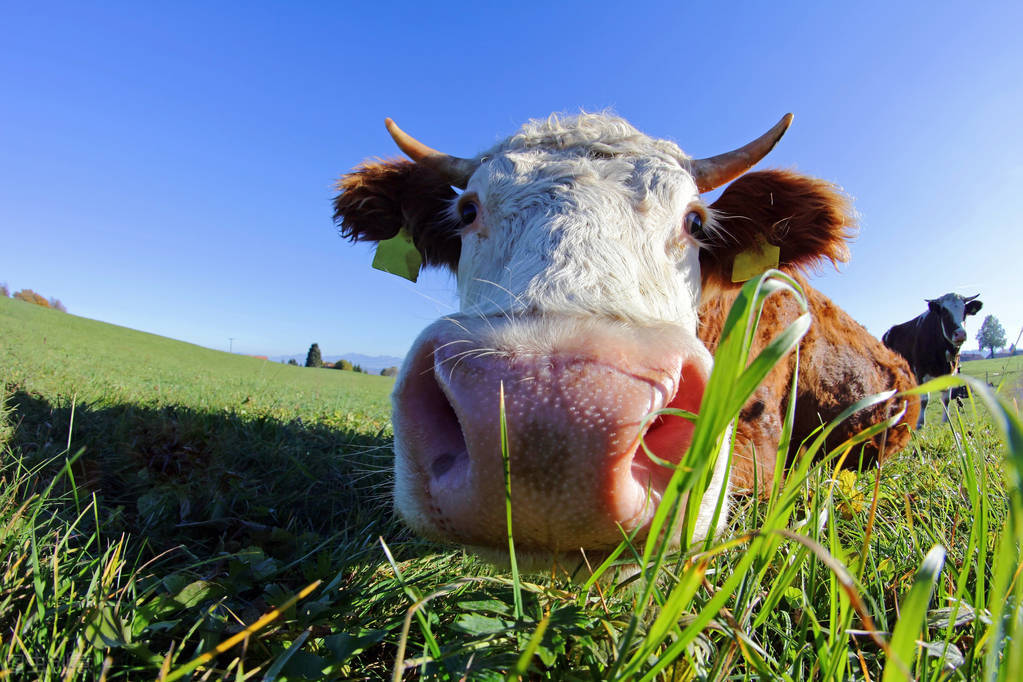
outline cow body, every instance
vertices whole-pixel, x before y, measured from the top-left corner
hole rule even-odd
[[[952,292],[937,299],[927,300],[928,310],[911,320],[894,326],[885,333],[882,338],[884,344],[907,359],[918,382],[922,383],[937,377],[958,372],[959,352],[967,337],[964,325],[967,316],[976,314],[982,307],[983,303],[974,297],[964,297]],[[923,426],[928,396],[924,394],[917,427]],[[949,401],[949,391],[942,391],[942,401],[946,408]]]
[[[730,481],[736,492],[755,492],[765,496],[771,489],[778,454],[791,460],[802,444],[857,400],[888,390],[904,391],[915,387],[915,382],[907,362],[886,347],[833,302],[796,275],[805,293],[813,323],[800,343],[796,404],[789,452],[778,452],[795,363],[794,355],[776,366],[743,408],[738,422]],[[907,425],[915,422],[920,403],[915,397],[904,401],[889,401],[857,412],[836,427],[826,445],[835,446],[868,427],[889,418],[899,409],[907,410],[899,426],[869,440],[846,461],[848,465],[881,463],[908,444],[911,434]],[[774,296],[766,300],[751,354],[758,354],[779,330],[795,321],[802,311],[791,297]],[[709,298],[700,309],[700,337],[712,352],[716,349],[725,318],[738,293],[738,289]]]
[[[644,418],[664,406],[697,412],[712,364],[713,333],[708,333],[711,305],[727,311],[733,257],[768,240],[780,248],[780,267],[790,272],[849,257],[845,241],[853,225],[847,201],[829,183],[782,170],[748,174],[736,180],[713,206],[703,203],[700,193],[734,178],[767,152],[787,126],[788,119],[743,149],[708,160],[692,160],[671,142],[649,138],[618,117],[587,114],[529,122],[520,132],[473,159],[454,159],[421,145],[387,122],[398,144],[416,161],[370,162],[341,179],[334,213],[345,237],[380,242],[406,230],[427,263],[457,271],[460,311],[427,327],[413,345],[395,386],[395,506],[411,527],[426,536],[476,547],[492,555],[508,545],[499,416],[504,401],[516,548],[539,558],[610,550],[621,541],[621,529],[643,537],[672,471],[647,458],[639,438],[662,460],[679,464],[687,454],[693,424],[680,417]],[[872,351],[821,334],[844,369],[829,375],[829,359],[810,339],[811,378],[848,384],[848,374],[856,375],[864,392],[901,386],[871,364]],[[716,458],[708,494],[697,512],[696,538],[719,531],[728,511],[715,516],[715,502],[727,483],[726,452],[689,455]],[[778,386],[760,393],[765,409],[745,417],[739,435],[761,428],[786,397]],[[845,395],[828,395],[836,405],[820,400],[799,413],[808,424],[833,411]],[[789,311],[779,297],[778,320]]]

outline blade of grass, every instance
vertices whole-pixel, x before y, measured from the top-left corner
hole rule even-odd
[[[512,508],[510,462],[503,381],[500,381],[499,406],[501,453],[503,465],[503,472],[505,488],[505,501],[508,547],[513,586],[514,613],[517,621],[521,621],[524,613],[520,579],[514,545],[512,518]]]
[[[514,672],[509,672],[505,680],[509,680],[520,678],[528,672],[529,665],[541,643],[544,635],[550,622],[550,614],[548,613],[541,619],[517,661],[515,667]]]
[[[899,679],[913,679],[913,664],[916,658],[917,648],[917,640],[925,623],[929,603],[936,583],[943,567],[946,553],[944,548],[936,544],[926,555],[914,577],[913,582],[906,596],[901,604],[900,615],[890,639],[888,655],[881,682],[892,682]]]
[[[399,584],[408,597],[413,601],[413,607],[410,607],[410,612],[414,612],[420,624],[427,646],[434,657],[439,659],[441,655],[440,648],[433,634],[427,617],[415,605],[423,599],[418,591],[406,582],[388,546],[382,537],[378,538]],[[404,640],[400,646],[404,649]]]
[[[285,611],[319,587],[322,581],[316,580],[291,597],[283,604],[267,613],[240,632],[225,640],[209,651],[188,662],[181,667],[169,673],[162,679],[166,682],[172,682],[190,673],[198,667],[210,661],[217,656],[258,631],[281,616]]]

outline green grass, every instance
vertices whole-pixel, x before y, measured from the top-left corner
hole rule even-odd
[[[390,515],[389,378],[290,367],[212,351],[0,298],[0,548],[0,679],[250,679],[565,679],[1020,679],[1023,648],[1005,644],[1019,638],[1020,563],[1023,451],[1017,414],[997,410],[993,418],[976,397],[947,426],[933,419],[884,471],[834,476],[828,467],[804,464],[769,501],[740,500],[728,531],[718,540],[671,553],[653,543],[621,546],[621,556],[648,559],[639,573],[618,584],[610,562],[601,580],[569,580],[565,575],[508,575],[460,552],[412,538]],[[755,317],[755,281],[742,309],[729,318],[734,337],[722,346],[697,428],[698,441],[710,450],[771,358],[745,368],[746,323]],[[706,485],[706,465],[674,474],[672,490],[697,497]],[[776,347],[779,352],[798,337],[798,327]],[[765,280],[764,286],[786,288],[784,280]]]
[[[77,395],[79,400],[99,404],[185,405],[198,410],[220,411],[227,409],[242,414],[259,414],[281,419],[317,417],[339,413],[356,415],[383,426],[388,421],[389,395],[394,379],[351,372],[296,367],[239,355],[229,354],[0,297],[0,366],[7,374],[6,381],[43,395],[69,397]]]
[[[1009,401],[1014,403],[1018,411],[1023,404],[1023,355],[1013,357],[975,360],[961,363],[960,368],[961,374],[975,378],[992,386]],[[931,397],[927,407],[926,416],[928,423],[945,419],[939,393],[935,393]]]
[[[968,375],[983,378],[986,373],[1015,373],[1023,371],[1023,355],[1016,356],[986,359],[974,360],[961,363],[961,372]]]
[[[1011,357],[976,360],[962,363],[960,369],[962,374],[974,377],[999,389],[1003,392],[1018,399],[1023,396],[1023,354]]]

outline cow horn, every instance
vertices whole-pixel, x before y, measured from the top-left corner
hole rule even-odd
[[[691,160],[691,167],[699,192],[706,192],[721,186],[745,172],[757,163],[773,149],[793,120],[793,115],[789,112],[773,127],[757,139],[738,149],[708,158]]]
[[[969,302],[979,297],[979,294],[973,296],[965,297],[964,300],[965,302]]]
[[[464,189],[471,175],[479,166],[479,162],[445,154],[423,144],[400,129],[392,119],[386,117],[385,122],[388,131],[398,146],[410,159],[433,169],[439,173],[453,186]]]

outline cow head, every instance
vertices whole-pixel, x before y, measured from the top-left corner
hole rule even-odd
[[[965,316],[974,315],[982,308],[982,302],[977,299],[978,295],[966,297],[953,293],[948,293],[937,299],[927,300],[928,308],[930,312],[938,317],[945,340],[956,352],[967,339],[967,334],[964,326]]]
[[[428,326],[412,345],[393,394],[396,464],[395,503],[408,525],[424,535],[498,552],[507,545],[499,401],[503,386],[507,423],[515,547],[543,560],[580,549],[603,553],[621,541],[620,528],[641,538],[672,471],[653,462],[639,446],[640,435],[659,458],[676,464],[685,458],[693,424],[680,417],[660,417],[641,435],[645,415],[666,406],[697,412],[713,359],[696,335],[701,291],[730,286],[734,255],[767,242],[781,246],[781,266],[794,268],[847,257],[848,206],[831,185],[790,172],[772,171],[743,175],[711,206],[700,195],[744,173],[773,147],[790,123],[790,115],[750,145],[711,159],[692,160],[672,142],[649,138],[618,117],[586,114],[528,122],[519,132],[473,159],[456,159],[421,145],[387,120],[392,136],[412,161],[369,162],[340,179],[334,214],[344,237],[378,242],[406,230],[427,263],[456,271],[461,310]],[[712,533],[713,502],[726,482],[725,457],[718,457],[708,499],[697,520],[697,535]]]

